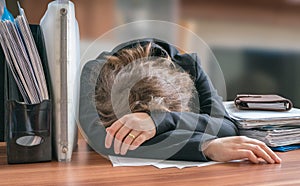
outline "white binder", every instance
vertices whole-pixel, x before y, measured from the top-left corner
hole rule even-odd
[[[79,40],[79,31],[78,24],[75,17],[75,13],[74,4],[67,0],[57,0],[49,3],[48,8],[40,23],[44,35],[50,73],[53,90],[53,117],[53,127],[53,140],[55,154],[58,161],[71,161],[72,154],[74,146],[77,144],[77,124],[76,124],[78,96],[79,78],[80,55]]]

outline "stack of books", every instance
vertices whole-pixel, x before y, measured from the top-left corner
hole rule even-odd
[[[236,107],[233,101],[231,102],[224,102],[224,105],[229,115],[236,121],[241,135],[253,138],[265,142],[268,146],[273,147],[288,146],[286,145],[300,144],[300,109],[294,108],[288,111],[277,111],[255,110],[241,110]]]

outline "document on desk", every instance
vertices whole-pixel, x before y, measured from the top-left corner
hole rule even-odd
[[[264,142],[269,146],[272,147],[284,146],[292,144],[299,144],[300,142],[300,128],[286,127],[277,127],[273,129],[270,128],[265,130],[253,130],[255,129],[250,130],[244,129],[240,130],[240,135],[244,135],[253,138],[257,139]]]
[[[231,117],[237,121],[238,121],[238,127],[244,129],[256,128],[260,127],[271,126],[291,126],[300,127],[300,109],[298,108],[292,108],[291,110],[282,112],[274,111],[263,111],[255,110],[257,111],[247,110],[240,110],[236,108],[232,100],[228,102],[224,102],[224,105],[227,111]]]
[[[147,166],[151,165],[160,169],[167,168],[177,168],[181,169],[189,167],[200,167],[217,164],[221,163],[223,162],[217,162],[213,161],[207,162],[200,162],[182,161],[162,160],[151,159],[137,158],[121,157],[113,156],[109,156],[109,158],[111,162],[114,167],[123,166]]]
[[[271,147],[280,147],[288,145],[296,144],[300,144],[300,109],[294,108],[288,111],[276,111],[244,110],[240,110],[236,108],[233,102],[225,102],[224,105],[227,111],[231,117],[237,121],[237,125],[239,129],[240,135],[246,136],[252,138],[262,141]]]

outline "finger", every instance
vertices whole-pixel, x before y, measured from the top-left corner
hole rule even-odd
[[[120,128],[120,130],[116,133],[114,143],[114,152],[117,154],[121,153],[120,152],[121,145],[124,139],[129,133],[132,130],[130,129],[126,126],[124,124],[124,126]]]
[[[256,139],[254,139],[248,138],[252,140],[251,141],[250,143],[253,143],[260,146],[268,155],[270,157],[277,163],[281,163],[281,159],[268,147],[265,143]]]
[[[264,151],[277,163],[281,163],[281,161],[282,161],[276,153],[271,150],[268,146],[263,143],[263,145],[261,146]]]
[[[119,119],[120,120],[115,121],[111,126],[106,129],[109,130],[109,131],[112,136],[116,136],[115,135],[121,128],[122,126],[123,128],[124,122]]]
[[[105,140],[105,146],[106,148],[110,148],[112,144],[112,142],[116,133],[118,132],[123,125],[123,123],[119,120],[118,120],[111,125],[111,126],[106,129],[107,134]]]
[[[110,133],[108,129],[107,128],[106,133],[107,131],[105,141],[105,146],[106,148],[110,148],[112,144],[113,138],[114,138]]]
[[[241,144],[243,149],[251,150],[256,156],[261,158],[265,160],[267,162],[272,164],[275,163],[275,162],[269,154],[262,148],[261,147],[261,146],[255,144],[251,144],[247,143],[248,144]]]
[[[140,135],[135,138],[135,139],[131,144],[129,148],[129,150],[133,150],[137,149],[140,145],[146,141],[147,139],[144,133],[141,133]]]
[[[135,139],[139,136],[140,132],[133,130],[126,136],[126,137],[123,142],[121,148],[120,153],[121,155],[125,155],[127,152],[130,146]]]
[[[248,160],[256,164],[260,163],[259,162],[259,160],[257,156],[250,150],[249,150],[241,149],[243,150],[238,150],[235,156],[235,159],[241,159],[248,158]]]

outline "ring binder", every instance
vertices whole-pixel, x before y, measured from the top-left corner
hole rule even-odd
[[[53,146],[54,158],[61,162],[70,162],[71,160],[73,151],[76,147],[78,138],[77,121],[76,121],[78,109],[79,76],[80,57],[79,40],[79,28],[75,16],[75,8],[73,3],[68,0],[56,0],[58,1],[53,1],[48,4],[48,8],[40,22],[41,27],[44,35],[49,65],[49,71],[51,75],[51,81],[56,83],[52,85],[53,98],[52,96],[53,109],[55,117],[53,120]]]

